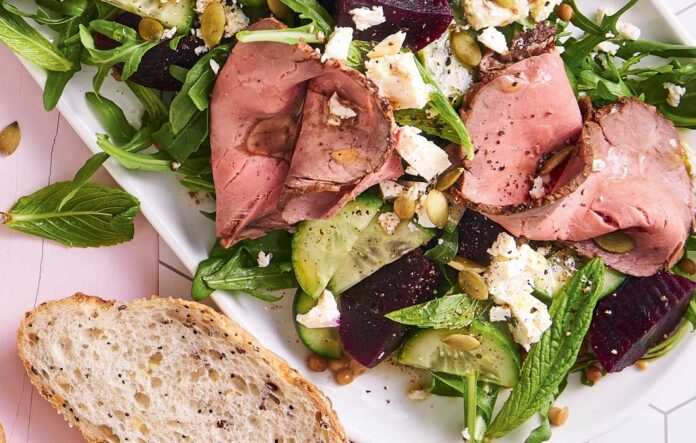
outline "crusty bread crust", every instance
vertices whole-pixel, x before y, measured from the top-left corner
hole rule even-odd
[[[2,423],[0,423],[0,443],[6,443],[6,438],[4,430]]]
[[[287,435],[289,441],[348,442],[342,426],[329,401],[315,386],[305,379],[282,359],[261,346],[257,340],[229,318],[202,304],[178,299],[154,297],[148,300],[140,300],[124,304],[79,293],[65,299],[43,303],[26,314],[18,329],[17,344],[20,357],[32,383],[46,400],[73,425],[78,427],[88,442],[113,441],[100,432],[100,423],[89,423],[86,418],[81,419],[71,407],[72,401],[58,386],[54,374],[47,374],[45,369],[37,370],[38,364],[31,348],[40,342],[37,333],[52,334],[59,331],[36,330],[37,324],[46,325],[46,320],[67,309],[79,309],[95,318],[108,310],[123,310],[136,311],[142,307],[142,315],[148,315],[152,306],[174,310],[187,322],[189,318],[204,323],[208,336],[220,339],[223,335],[225,341],[242,355],[263,366],[278,379],[287,384],[295,394],[293,399],[287,400],[313,405],[309,408],[299,407],[284,420],[296,420],[307,424],[302,435]],[[259,400],[247,392],[237,395],[246,395],[248,403]],[[272,426],[281,429],[289,428],[283,423],[273,422]],[[235,437],[235,441],[250,441],[248,435],[240,440]],[[263,441],[259,435],[252,440]],[[206,338],[200,332],[196,337]],[[82,402],[94,400],[81,398]],[[0,443],[4,441],[0,431]],[[89,319],[89,315],[83,315],[85,320]],[[192,326],[183,323],[188,329]],[[79,365],[87,363],[80,360]],[[182,390],[188,389],[182,385]]]

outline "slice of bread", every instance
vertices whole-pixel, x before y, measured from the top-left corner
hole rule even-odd
[[[327,398],[281,359],[262,347],[257,340],[228,318],[201,304],[175,299],[155,298],[127,303],[120,303],[80,294],[68,298],[42,304],[27,314],[19,327],[17,341],[20,356],[32,382],[43,396],[72,424],[79,427],[87,442],[133,443],[156,442],[347,442],[344,431]]]

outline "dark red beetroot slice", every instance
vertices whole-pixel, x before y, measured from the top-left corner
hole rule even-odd
[[[677,275],[661,272],[651,277],[631,277],[614,293],[604,298],[598,303],[588,335],[593,350],[603,369],[608,372],[617,372],[634,363],[642,357],[648,349],[661,341],[674,330],[681,320],[690,302],[693,293],[696,288],[696,283]]]
[[[487,251],[495,241],[500,233],[507,232],[501,226],[479,213],[473,210],[466,210],[457,227],[459,239],[459,250],[458,255],[474,261],[481,264],[486,265],[490,264],[491,258]]]
[[[409,306],[434,299],[441,274],[435,264],[426,258],[417,250],[386,266],[346,291],[340,296],[340,307],[341,317],[339,329],[340,337],[345,351],[365,367],[373,367],[386,358],[401,345],[406,336],[412,328],[395,322],[385,317],[387,313]]]
[[[371,41],[369,40],[379,41],[398,31],[403,31],[407,33],[405,45],[415,50],[421,49],[441,36],[445,31],[453,19],[453,13],[448,0],[338,0],[336,5],[338,25],[355,28],[355,23],[349,12],[354,9],[364,7],[371,8],[375,6],[382,6],[386,22],[363,31],[356,30],[355,39]]]

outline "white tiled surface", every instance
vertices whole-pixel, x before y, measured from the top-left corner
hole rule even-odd
[[[696,418],[696,380],[673,380],[664,387],[660,396],[654,399],[651,404],[640,411],[636,416],[615,428],[593,439],[589,443],[696,443],[696,434],[693,429]],[[189,297],[191,278],[183,266],[164,242],[160,241],[160,268],[159,272],[160,294],[164,296]],[[696,36],[696,0],[664,0],[687,30]]]

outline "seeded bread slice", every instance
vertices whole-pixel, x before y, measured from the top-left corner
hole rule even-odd
[[[167,442],[347,442],[345,433],[328,399],[316,388],[231,320],[202,304],[174,299],[155,298],[120,304],[79,293],[66,299],[45,303],[26,314],[18,330],[17,342],[20,356],[32,382],[43,396],[72,424],[78,426],[87,442]]]

